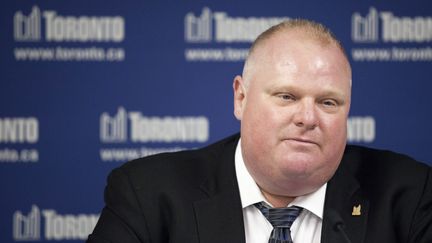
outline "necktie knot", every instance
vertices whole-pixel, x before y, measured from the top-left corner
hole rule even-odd
[[[271,223],[274,228],[272,232],[270,237],[269,242],[281,242],[292,243],[292,241],[290,233],[290,229],[293,223],[300,213],[301,213],[302,209],[301,207],[293,206],[285,208],[272,208],[264,202],[260,202],[255,205],[267,219]]]

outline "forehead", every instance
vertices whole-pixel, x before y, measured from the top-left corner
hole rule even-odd
[[[351,79],[351,71],[348,60],[343,52],[337,44],[333,42],[324,42],[318,39],[313,38],[306,33],[300,32],[286,31],[288,32],[278,33],[263,41],[256,47],[249,60],[248,68],[249,76],[254,80],[257,76],[266,75],[290,74],[291,75],[321,75],[326,76],[330,75],[334,78],[343,79],[349,82]]]

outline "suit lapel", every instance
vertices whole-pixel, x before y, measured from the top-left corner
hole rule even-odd
[[[353,173],[359,169],[354,167],[360,163],[356,163],[360,158],[356,155],[350,152],[350,150],[347,146],[347,149],[342,160],[341,164],[333,177],[328,184],[326,195],[321,243],[347,242],[343,237],[343,233],[336,229],[335,226],[337,223],[334,214],[342,220],[344,225],[344,231],[352,243],[363,243],[364,241],[366,231],[369,208],[369,202],[362,192],[359,183],[353,175]]]
[[[217,156],[219,161],[216,161],[217,165],[216,173],[205,181],[200,188],[207,198],[194,202],[194,207],[197,224],[199,241],[202,243],[245,243],[243,217],[239,191],[235,171],[234,156],[238,138],[233,141],[228,142],[220,151],[215,152],[222,156]]]
[[[197,217],[198,235],[201,243],[218,243],[222,242],[227,243],[240,243],[245,242],[244,235],[244,231],[242,209],[234,205],[233,198],[229,193],[223,193],[206,200],[199,201],[194,204],[196,219]]]

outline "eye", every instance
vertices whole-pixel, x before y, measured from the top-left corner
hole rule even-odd
[[[332,107],[336,107],[338,104],[335,100],[327,99],[325,100],[321,103],[325,106]]]
[[[293,95],[284,93],[282,94],[277,94],[277,98],[278,97],[283,100],[289,101],[290,100],[295,100],[295,97]]]
[[[338,110],[342,104],[339,100],[333,99],[323,99],[320,104],[322,108],[324,111],[332,113],[338,111]]]

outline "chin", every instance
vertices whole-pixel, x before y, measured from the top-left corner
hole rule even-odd
[[[283,163],[280,167],[280,171],[288,177],[299,179],[303,179],[308,177],[311,175],[311,171],[313,171],[313,166],[312,162],[308,161],[298,160],[291,160],[287,161],[280,162]]]
[[[309,152],[306,153],[302,152],[288,152],[286,156],[283,157],[281,163],[289,167],[309,168],[311,167],[319,161],[319,155]]]
[[[308,155],[300,154],[292,154],[286,157],[281,161],[279,161],[279,165],[280,171],[288,177],[294,178],[300,180],[316,180],[312,177],[316,177],[316,175],[325,173],[324,171],[328,169],[328,165],[325,165],[323,161],[319,159],[319,156],[313,156],[309,154]]]

